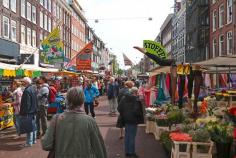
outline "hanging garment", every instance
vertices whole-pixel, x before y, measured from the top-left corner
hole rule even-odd
[[[236,74],[230,74],[230,81],[232,88],[236,88]]]
[[[199,111],[198,110],[197,104],[200,91],[200,88],[202,85],[203,80],[202,75],[202,71],[198,70],[195,70],[194,73],[194,105],[193,109],[195,114]]]
[[[167,89],[166,82],[166,74],[163,74],[162,79],[162,86],[165,96],[165,98],[166,100],[170,98],[169,90]]]
[[[227,83],[228,77],[227,79],[227,74],[219,74],[219,80],[220,88],[227,88],[228,84]]]
[[[193,84],[194,78],[194,74],[192,69],[192,65],[190,68],[190,74],[186,77],[188,77],[188,98],[191,99],[192,98]]]
[[[169,92],[170,95],[171,80],[170,75],[170,74],[166,74],[166,87]]]
[[[205,74],[204,79],[205,88],[206,87],[211,88],[211,83],[210,74]]]
[[[183,103],[183,99],[185,84],[185,75],[179,75],[179,81],[178,88],[179,100],[178,104],[179,102],[179,107],[182,107]]]
[[[185,77],[185,81],[184,94],[183,98],[186,98],[187,100],[188,96],[188,79],[186,75]]]
[[[176,98],[175,97],[177,85],[177,67],[176,66],[172,66],[171,69],[171,95],[172,101],[171,101],[174,106],[175,104],[175,100]]]

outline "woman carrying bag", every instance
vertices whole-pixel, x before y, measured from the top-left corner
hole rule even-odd
[[[42,139],[42,146],[43,150],[50,151],[55,151],[55,158],[107,158],[107,155],[104,142],[98,127],[94,119],[90,116],[86,115],[82,109],[82,106],[84,102],[84,94],[82,90],[78,88],[74,87],[68,90],[66,98],[67,102],[67,110],[63,113],[58,115],[53,118],[47,131],[45,135]]]

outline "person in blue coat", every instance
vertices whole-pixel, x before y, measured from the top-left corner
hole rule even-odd
[[[89,112],[90,109],[90,112],[93,118],[95,118],[94,106],[93,102],[94,103],[95,98],[99,96],[99,92],[97,88],[96,87],[92,85],[91,81],[90,80],[84,90],[85,100],[84,105],[85,111],[88,116]]]

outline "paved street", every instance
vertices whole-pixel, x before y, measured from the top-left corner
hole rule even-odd
[[[123,144],[123,140],[119,140],[119,129],[115,128],[116,121],[117,117],[111,117],[107,115],[108,111],[108,102],[103,98],[101,98],[100,106],[96,109],[97,117],[96,119],[102,133],[106,146],[109,158],[124,158]],[[20,145],[24,143],[25,138],[23,137],[20,139],[15,140],[14,137],[15,132],[14,128],[10,128],[0,132],[0,158],[43,158],[47,157],[47,152],[43,151],[39,140],[37,144],[30,148],[21,148]],[[143,125],[139,127],[137,138],[136,145],[137,154],[140,155],[140,158],[166,158],[163,150],[160,144],[155,140],[153,135],[145,134],[145,128]]]

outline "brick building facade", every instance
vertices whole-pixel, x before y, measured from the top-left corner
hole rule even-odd
[[[235,2],[232,2],[235,0],[221,0],[215,1],[217,0],[211,0],[210,3],[210,58],[213,58],[219,56],[231,55],[236,54],[236,25],[236,21],[235,23],[236,17],[236,6]]]

